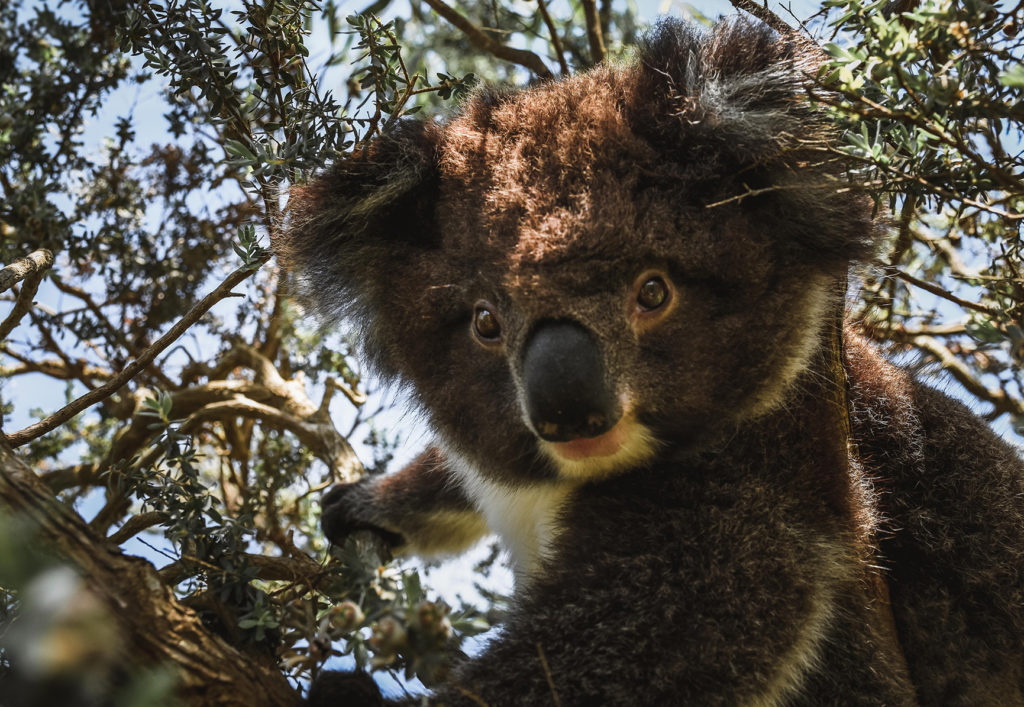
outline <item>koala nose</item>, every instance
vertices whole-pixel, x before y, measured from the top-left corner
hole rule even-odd
[[[620,416],[616,397],[606,382],[605,369],[600,347],[591,332],[576,322],[556,320],[542,322],[533,330],[526,342],[522,363],[522,378],[526,401],[526,411],[534,428],[541,438],[551,442],[564,442],[582,438],[597,437],[612,428]]]

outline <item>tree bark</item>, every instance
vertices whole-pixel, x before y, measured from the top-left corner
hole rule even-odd
[[[53,498],[50,489],[9,449],[0,445],[0,502],[13,512],[28,516],[39,529],[40,537],[57,554],[77,566],[87,587],[106,605],[118,624],[122,636],[126,663],[141,666],[163,665],[172,667],[178,679],[177,695],[187,704],[215,707],[234,705],[278,707],[291,707],[301,704],[300,695],[291,687],[272,659],[253,655],[245,655],[205,628],[196,614],[179,602],[151,564],[142,559],[125,555],[90,531],[81,518]]]

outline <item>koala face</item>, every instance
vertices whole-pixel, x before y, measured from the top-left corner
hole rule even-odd
[[[823,128],[807,108],[800,53],[762,31],[738,23],[702,40],[702,54],[677,49],[695,41],[657,34],[632,67],[601,67],[585,75],[520,91],[480,92],[449,123],[409,124],[348,160],[297,197],[295,226],[277,251],[303,274],[323,309],[362,321],[367,350],[382,372],[409,383],[446,445],[503,481],[601,477],[642,465],[656,454],[695,452],[737,425],[778,405],[813,349],[830,300],[849,260],[865,251],[875,233],[860,198],[843,193]]]

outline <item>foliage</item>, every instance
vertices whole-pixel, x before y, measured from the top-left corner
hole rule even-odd
[[[118,544],[161,530],[166,542],[142,539],[168,557],[160,575],[211,629],[242,650],[279,656],[289,676],[304,681],[332,652],[330,637],[348,637],[338,646],[365,662],[375,652],[370,632],[384,618],[401,617],[403,630],[413,639],[435,617],[429,640],[412,640],[400,650],[389,644],[387,666],[407,667],[429,679],[463,635],[452,633],[452,624],[476,631],[472,611],[447,616],[445,605],[428,601],[414,573],[389,569],[381,575],[354,561],[340,549],[331,554],[317,531],[316,496],[332,482],[354,478],[361,469],[352,449],[328,416],[333,392],[340,390],[358,405],[365,397],[346,342],[297,325],[278,274],[267,267],[266,236],[284,223],[287,187],[399,117],[412,98],[429,92],[449,97],[464,94],[470,80],[446,74],[431,86],[423,74],[406,73],[393,25],[370,16],[348,18],[347,30],[359,39],[327,64],[354,63],[349,82],[362,82],[373,112],[358,109],[365,102],[354,93],[342,104],[324,89],[306,60],[314,17],[323,13],[310,2],[245,3],[232,12],[201,2],[63,4],[57,8],[16,2],[0,11],[0,227],[4,263],[44,247],[59,254],[42,292],[59,305],[28,308],[27,321],[3,345],[6,378],[37,375],[65,382],[68,401],[111,381],[125,365],[151,347],[205,291],[235,267],[249,278],[237,306],[206,314],[192,325],[189,334],[94,410],[34,438],[19,451],[40,473],[52,492],[86,510],[93,530]],[[25,647],[17,641],[4,643],[3,669],[9,686],[30,679]],[[136,111],[131,95],[159,89],[166,132],[153,127],[154,116]],[[5,613],[13,635],[26,614],[6,613],[32,577],[6,574]],[[91,686],[76,698],[101,701],[103,681],[125,683],[118,670],[93,670]],[[323,622],[332,605],[359,606],[360,621],[339,629],[336,621]],[[98,121],[112,126],[98,153],[90,142],[91,125]],[[374,417],[372,411],[349,415],[354,433]],[[320,403],[309,400],[306,381],[325,387]],[[387,436],[380,436],[371,456],[388,456]]]
[[[288,188],[408,115],[442,112],[481,79],[517,83],[626,57],[639,32],[630,4],[414,2],[408,7],[377,0],[361,14],[299,0],[256,2],[69,0],[58,4],[15,0],[0,6],[0,257],[17,285],[0,289],[13,311],[1,325],[4,437],[65,508],[87,519],[93,536],[137,554],[146,542],[161,565],[159,581],[251,663],[251,671],[280,668],[300,690],[331,655],[349,655],[358,664],[437,682],[465,637],[483,630],[493,612],[444,605],[422,587],[418,573],[389,561],[367,537],[328,549],[318,530],[318,495],[330,485],[365,473],[352,445],[375,470],[391,460],[395,437],[355,358],[352,335],[317,331],[288,303],[288,280],[268,264],[267,237],[286,224]],[[992,411],[1024,420],[1018,369],[1022,354],[1020,102],[1024,55],[1015,37],[1021,12],[978,3],[906,3],[893,15],[882,2],[828,0],[834,32],[821,98],[850,129],[842,150],[858,159],[882,201],[895,206],[897,237],[884,269],[866,279],[859,313],[870,334],[939,363]],[[19,685],[43,705],[56,695],[30,692],[58,677],[63,698],[83,704],[164,704],[181,672],[135,659],[130,651],[77,654],[32,673],[24,628],[90,633],[110,608],[88,578],[28,551],[32,531],[12,517],[0,537],[0,684]],[[89,395],[87,411],[62,421],[53,417],[57,397],[24,394],[55,382],[69,404]],[[49,581],[84,619],[28,601]],[[146,354],[156,356],[127,382],[118,376]]]
[[[973,395],[987,403],[989,420],[1009,413],[1017,429],[1024,429],[1020,365],[1024,358],[1024,286],[1020,227],[1024,216],[1024,158],[1021,151],[1024,114],[1020,81],[1024,42],[1020,37],[1021,7],[977,1],[930,0],[906,3],[827,0],[826,5],[835,11],[834,29],[850,39],[825,45],[833,57],[825,83],[842,93],[832,107],[849,128],[843,151],[863,162],[862,178],[877,185],[877,192],[897,214],[897,233],[882,274],[867,280],[860,314],[866,328],[874,337],[923,353],[925,361],[936,361]]]

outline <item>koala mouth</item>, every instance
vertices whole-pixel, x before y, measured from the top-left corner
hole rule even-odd
[[[561,478],[584,481],[607,477],[639,467],[651,460],[659,446],[651,430],[637,420],[634,414],[628,412],[609,430],[595,437],[580,438],[564,442],[552,442],[540,440],[540,446],[558,470]]]
[[[623,447],[627,440],[630,422],[624,418],[618,421],[611,429],[595,437],[584,437],[565,442],[550,442],[550,449],[558,456],[571,461],[577,461],[592,458],[612,457]]]

